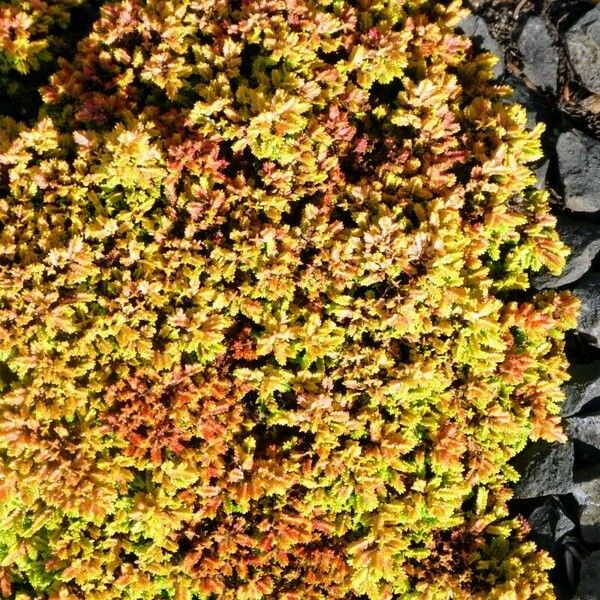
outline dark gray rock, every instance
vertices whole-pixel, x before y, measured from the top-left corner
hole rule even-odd
[[[581,538],[586,542],[592,544],[596,544],[600,542],[600,496],[596,496],[594,501],[588,501],[588,503],[582,507],[579,517],[579,527],[581,534]]]
[[[593,552],[582,562],[580,570],[580,579],[577,591],[573,600],[598,600],[600,597],[600,551]]]
[[[458,28],[467,36],[471,38],[475,46],[480,50],[485,50],[493,54],[499,58],[498,62],[494,67],[493,71],[496,78],[500,77],[503,73],[505,68],[504,55],[500,46],[490,33],[485,21],[481,17],[474,15],[470,15],[459,23]]]
[[[590,272],[578,281],[572,292],[581,300],[581,307],[578,319],[577,329],[588,342],[596,347],[600,347],[600,273]]]
[[[549,161],[545,160],[542,164],[533,170],[537,177],[537,181],[536,186],[538,189],[542,189],[545,187],[549,165]]]
[[[581,508],[596,502],[600,502],[600,483],[598,467],[592,467],[577,471],[577,477],[573,484],[572,493],[577,502]]]
[[[573,600],[573,590],[568,586],[564,584],[558,583],[554,583],[554,592],[556,596],[556,600]]]
[[[561,412],[563,416],[568,416],[573,415],[581,411],[585,405],[595,398],[600,396],[600,359],[591,363],[580,365],[572,365],[568,368],[571,379],[562,386],[565,396],[565,400],[561,408]]]
[[[560,175],[565,189],[565,205],[573,211],[582,212],[594,212],[600,210],[600,142],[578,131],[574,130],[559,135],[557,146],[557,151]]]
[[[556,523],[555,527],[554,532],[555,541],[559,541],[568,535],[572,533],[575,529],[575,524],[566,514],[561,508],[557,507],[556,509],[557,515]]]
[[[550,443],[543,440],[539,440],[526,447],[524,451],[515,458],[514,465],[522,477],[515,486],[514,498],[521,499],[552,495],[566,494],[571,492],[573,487],[573,446],[570,440],[564,443]]]
[[[600,411],[588,414],[569,417],[565,419],[565,427],[568,438],[582,441],[596,448],[600,449]],[[600,503],[600,496],[598,500]]]
[[[596,543],[600,542],[600,468],[597,466],[578,470],[575,482],[574,480],[572,493],[580,508],[579,521],[581,536],[583,540],[589,543]]]
[[[598,600],[600,597],[599,593],[600,569],[600,551],[593,552],[582,562],[580,570],[580,579],[577,591],[572,600]]]
[[[592,502],[587,505],[582,509],[579,520],[581,535],[584,541],[593,544],[600,543],[600,497],[597,497],[598,503]],[[598,583],[600,584],[600,579]]]
[[[580,278],[590,269],[592,261],[600,250],[600,225],[576,220],[560,214],[557,219],[557,227],[561,240],[572,250],[562,274],[558,276],[553,276],[545,274],[538,274],[531,277],[533,286],[538,289],[559,287],[576,281]]]
[[[568,31],[565,36],[566,43],[572,65],[586,87],[594,93],[600,93],[600,6],[596,6],[580,18]]]
[[[537,544],[548,551],[553,552],[556,550],[556,543],[569,533],[573,532],[575,528],[575,524],[566,514],[559,502],[554,499],[546,499],[542,504],[534,509],[527,519],[532,531],[532,535]]]
[[[535,16],[529,18],[525,24],[518,40],[518,47],[523,59],[523,70],[525,75],[537,86],[541,88],[550,88],[555,92],[557,88],[558,58],[557,50],[547,29],[542,18]]]

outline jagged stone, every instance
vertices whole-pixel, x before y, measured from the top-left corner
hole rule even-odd
[[[557,88],[558,54],[542,18],[534,16],[527,20],[518,39],[518,47],[523,59],[523,66],[524,74],[537,86],[541,88],[550,88],[555,92]]]
[[[600,141],[586,135],[579,131],[573,130],[561,134],[558,139],[556,148],[558,157],[559,170],[565,191],[565,201],[566,207],[573,211],[580,212],[594,212],[600,210]]]
[[[596,6],[581,17],[566,33],[565,40],[571,62],[582,82],[589,90],[595,93],[600,93],[600,6]]]
[[[539,274],[532,276],[532,283],[537,289],[554,288],[573,283],[583,276],[590,268],[593,260],[600,250],[600,225],[576,220],[560,214],[557,219],[557,229],[561,239],[570,249],[571,253],[567,260],[563,272],[558,277],[546,274]]]
[[[581,508],[596,501],[597,498],[600,503],[600,473],[597,467],[592,467],[577,471],[577,476],[574,481],[572,487],[571,492]]]
[[[579,526],[582,539],[589,543],[596,543],[600,542],[600,467],[596,466],[578,470],[573,484],[572,493],[580,507]]]
[[[579,280],[573,291],[576,296],[581,300],[581,307],[578,319],[577,329],[589,343],[600,348],[600,273],[592,272],[588,272],[584,277]]]
[[[500,77],[503,73],[505,68],[504,54],[499,44],[491,35],[485,22],[481,17],[474,15],[470,15],[459,23],[458,28],[466,35],[471,38],[473,42],[478,48],[492,53],[499,58],[498,62],[494,67],[493,71],[496,78]]]
[[[532,531],[532,535],[537,544],[541,547],[551,552],[555,551],[557,542],[575,529],[575,524],[566,514],[561,505],[555,499],[546,499],[543,503],[535,508],[531,513],[527,519]]]
[[[598,497],[599,503],[591,503],[584,507],[580,515],[580,529],[583,540],[592,544],[600,543],[600,497]]]
[[[562,416],[568,416],[573,415],[581,411],[585,405],[595,398],[600,396],[600,360],[586,364],[580,365],[571,365],[569,368],[570,380],[564,384],[562,388],[565,394],[565,400],[561,408]]]
[[[565,419],[565,428],[569,438],[582,441],[596,448],[600,449],[600,412],[597,411],[592,414],[572,416]]]
[[[533,170],[537,177],[537,181],[536,186],[538,189],[542,189],[546,186],[546,181],[549,165],[549,161],[545,160],[538,167],[533,169]]]
[[[550,495],[566,494],[572,492],[573,482],[573,443],[569,440],[564,443],[551,443],[539,440],[526,447],[524,451],[515,458],[514,465],[522,476],[515,486],[514,498],[521,499]]]

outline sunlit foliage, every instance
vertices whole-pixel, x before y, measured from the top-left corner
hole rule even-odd
[[[541,156],[539,127],[527,132],[525,109],[510,103],[510,89],[492,83],[492,56],[478,56],[453,28],[463,14],[459,3],[418,0],[123,0],[108,2],[72,60],[62,59],[42,92],[43,106],[33,124],[0,118],[0,591],[5,598],[66,600],[159,599],[193,600],[480,599],[554,598],[546,573],[552,561],[526,539],[526,525],[508,517],[506,504],[516,473],[508,462],[530,439],[560,440],[560,384],[566,379],[563,333],[575,325],[577,305],[568,293],[529,293],[529,273],[545,269],[558,274],[567,252],[556,235],[546,192],[538,190],[528,164]],[[25,70],[44,58],[44,37],[30,37],[77,2],[2,2],[0,39],[3,73]]]

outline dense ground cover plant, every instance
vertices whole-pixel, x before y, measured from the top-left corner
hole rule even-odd
[[[490,55],[476,56],[468,41],[452,30],[462,13],[460,3],[423,0],[125,0],[108,2],[72,60],[61,60],[42,93],[43,107],[33,123],[0,116],[0,373],[2,380],[0,443],[0,591],[5,598],[98,599],[239,599],[552,598],[548,557],[526,540],[526,525],[508,517],[506,502],[517,473],[506,463],[530,439],[563,439],[557,415],[565,373],[563,333],[575,325],[576,305],[567,293],[527,293],[529,272],[561,269],[566,253],[554,230],[546,192],[538,190],[527,164],[540,156],[539,129],[526,131],[524,110],[510,103],[510,89],[492,83]],[[30,62],[39,49],[6,45],[3,56]],[[30,2],[34,13],[73,4]]]

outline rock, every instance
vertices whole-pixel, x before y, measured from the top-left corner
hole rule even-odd
[[[596,543],[600,542],[600,468],[597,466],[578,471],[576,480],[574,481],[572,493],[580,507],[579,523],[581,536],[585,542],[592,543]]]
[[[538,167],[533,169],[533,171],[537,177],[537,181],[536,186],[538,189],[542,189],[546,186],[546,182],[549,165],[549,160],[545,160]]]
[[[565,39],[567,48],[572,65],[586,87],[594,93],[600,93],[600,6],[597,6],[584,15],[566,32]]]
[[[579,523],[582,539],[588,543],[595,544],[600,542],[600,496],[598,499],[599,503],[591,503],[584,507],[580,514]]]
[[[578,319],[577,329],[588,342],[596,347],[600,347],[600,273],[590,272],[578,281],[572,292],[581,300],[581,307]]]
[[[546,28],[542,18],[534,16],[527,20],[518,39],[518,47],[523,59],[523,66],[524,74],[537,86],[541,88],[551,88],[555,93],[557,88],[558,54],[549,33]]]
[[[499,44],[491,35],[485,22],[481,17],[474,15],[470,15],[459,23],[458,27],[466,36],[470,37],[478,50],[485,50],[495,55],[499,59],[493,70],[495,78],[499,78],[503,73],[505,68],[504,55],[502,50]]]
[[[600,473],[598,467],[590,467],[579,470],[573,484],[571,492],[581,508],[593,503],[597,502],[600,503]]]
[[[568,368],[571,379],[562,386],[565,396],[565,400],[561,408],[561,412],[563,416],[570,416],[582,411],[587,403],[600,395],[600,359],[591,363],[580,365],[572,365]]]
[[[575,282],[580,278],[590,269],[592,261],[600,250],[600,225],[579,221],[560,214],[557,219],[557,229],[561,239],[570,249],[571,253],[567,260],[566,265],[561,275],[555,276],[544,274],[538,274],[531,277],[533,286],[538,289],[558,287]]]
[[[581,415],[569,417],[565,420],[565,427],[567,434],[570,439],[574,439],[582,441],[600,450],[600,411],[586,415]],[[600,496],[598,500],[600,501]]]
[[[556,516],[557,514],[556,522],[554,530],[554,538],[557,543],[559,541],[571,533],[575,530],[575,524],[566,514],[560,507],[556,507]]]
[[[573,600],[573,592],[572,588],[564,584],[558,583],[554,583],[554,592],[556,596],[556,600]]]
[[[580,572],[580,579],[577,591],[573,600],[599,600],[600,564],[600,551],[595,551],[585,558],[581,565]]]
[[[515,488],[514,499],[521,499],[552,495],[571,493],[573,486],[572,474],[573,470],[573,445],[570,440],[564,443],[550,443],[539,439],[526,447],[524,451],[515,457],[514,465],[521,475],[520,481],[516,483]]]
[[[534,509],[527,519],[532,531],[532,535],[537,544],[543,548],[551,552],[555,552],[557,542],[575,529],[575,524],[565,513],[563,508],[557,500],[551,499],[547,499],[539,506]]]
[[[560,175],[565,189],[565,203],[568,209],[578,212],[592,212],[600,210],[600,142],[578,131],[573,130],[560,135],[557,144],[557,151]]]

